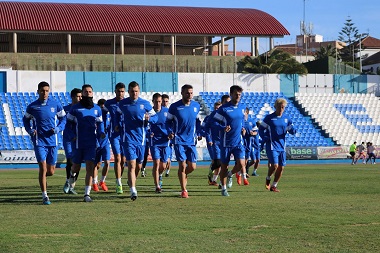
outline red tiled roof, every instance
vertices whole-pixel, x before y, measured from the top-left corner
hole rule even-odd
[[[107,33],[164,34],[172,34],[183,35],[187,34],[208,35],[263,36],[277,36],[281,37],[289,34],[285,27],[271,15],[262,11],[254,9],[220,8],[180,7],[146,6],[99,4],[39,3],[24,2],[0,2],[0,31],[33,31],[56,32],[74,32]]]
[[[367,38],[362,39],[362,44],[364,47],[369,49],[370,48],[380,48],[380,40],[376,38],[369,36],[365,37]]]

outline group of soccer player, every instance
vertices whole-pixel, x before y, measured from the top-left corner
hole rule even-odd
[[[366,142],[368,143],[363,142],[359,145],[356,145],[356,140],[350,147],[350,153],[352,161],[351,163],[352,165],[356,164],[361,158],[363,164],[368,164],[369,162],[372,164],[376,164],[376,152],[377,152],[376,148],[373,144],[372,142]]]
[[[139,97],[140,91],[139,83],[132,81],[126,86],[122,83],[115,84],[115,98],[108,100],[99,100],[98,105],[93,103],[93,90],[90,84],[83,85],[81,89],[73,89],[71,93],[72,103],[64,108],[59,102],[49,97],[50,88],[47,82],[38,83],[39,98],[28,106],[23,120],[26,131],[31,135],[39,167],[39,178],[43,204],[51,204],[46,188],[46,177],[54,174],[57,157],[57,134],[62,131],[67,162],[66,170],[67,178],[64,188],[64,193],[75,194],[75,184],[83,161],[86,168],[84,202],[92,202],[90,195],[91,189],[109,191],[105,182],[110,164],[110,145],[114,156],[114,169],[116,180],[116,193],[123,193],[122,175],[126,163],[128,170],[128,184],[132,201],[137,199],[136,180],[141,170],[148,144],[153,162],[153,176],[156,193],[161,193],[162,174],[170,162],[171,151],[173,146],[178,164],[178,176],[181,188],[181,198],[188,198],[187,183],[188,175],[196,169],[197,157],[196,142],[206,137],[212,160],[213,174],[209,184],[215,184],[219,173],[222,196],[229,196],[228,190],[232,185],[232,176],[236,175],[238,184],[248,185],[246,167],[250,156],[255,169],[258,167],[260,149],[258,140],[260,135],[268,156],[268,174],[266,178],[266,189],[278,193],[277,184],[281,177],[283,169],[286,164],[285,141],[286,133],[296,134],[292,121],[284,112],[287,102],[282,97],[275,101],[275,112],[266,116],[260,124],[250,120],[248,116],[249,110],[240,102],[243,90],[240,86],[234,85],[230,87],[230,95],[222,97],[221,103],[215,105],[215,111],[201,124],[199,102],[193,101],[193,87],[187,83],[181,87],[181,99],[171,104],[169,108],[163,105],[164,100],[169,101],[168,97],[155,92],[152,98],[152,103]],[[236,162],[230,172],[228,168],[232,154]],[[98,181],[97,171],[103,162],[102,178]],[[273,183],[270,185],[273,172],[275,174]],[[129,96],[125,97],[126,88]]]

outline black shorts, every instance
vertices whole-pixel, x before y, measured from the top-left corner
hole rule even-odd
[[[356,153],[357,152],[350,152],[351,157],[354,157]]]

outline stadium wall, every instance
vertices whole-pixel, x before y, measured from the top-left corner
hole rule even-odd
[[[164,92],[177,92],[183,84],[187,83],[194,86],[194,94],[198,95],[200,91],[227,91],[232,84],[243,86],[244,91],[259,92],[282,92],[289,97],[293,97],[295,92],[306,93],[335,93],[340,92],[355,93],[359,92],[364,93],[374,93],[375,88],[379,91],[380,75],[341,75],[319,74],[310,74],[302,76],[296,75],[274,74],[208,73],[187,73],[165,72],[108,72],[64,71],[22,71],[8,70],[0,72],[0,89],[4,92],[26,92],[35,91],[37,84],[41,81],[46,81],[50,83],[52,91],[58,92],[63,91],[69,91],[75,87],[80,87],[85,83],[91,84],[96,92],[112,92],[114,85],[118,82],[123,82],[126,84],[133,80],[139,83],[142,91],[149,92],[159,91]]]

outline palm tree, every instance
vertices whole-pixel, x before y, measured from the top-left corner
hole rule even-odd
[[[314,55],[315,56],[315,60],[322,59],[330,56],[335,58],[336,56],[336,48],[333,48],[332,45],[327,45],[327,47],[325,47],[321,46],[319,51],[316,51]]]
[[[307,74],[307,70],[304,65],[296,61],[294,57],[290,54],[278,49],[260,55],[256,57],[247,56],[238,62],[238,72],[245,73],[264,73],[293,74]]]

